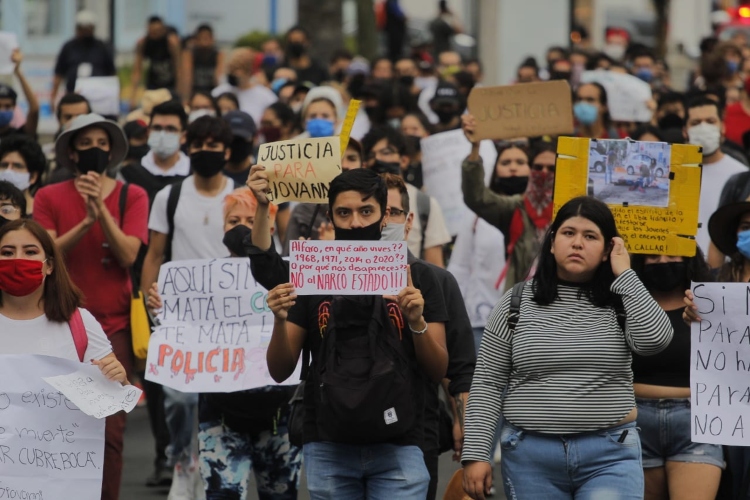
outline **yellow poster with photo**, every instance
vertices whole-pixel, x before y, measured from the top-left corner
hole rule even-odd
[[[643,143],[629,140],[617,141],[600,141],[583,138],[560,137],[558,141],[554,201],[555,213],[569,200],[579,196],[595,196],[608,204],[615,217],[618,229],[629,252],[641,254],[661,254],[690,257],[695,255],[698,224],[702,155],[698,146],[677,144],[657,146],[661,143]]]

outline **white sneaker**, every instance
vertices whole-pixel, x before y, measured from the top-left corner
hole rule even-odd
[[[193,456],[187,465],[179,463],[175,465],[172,484],[167,500],[205,500],[205,492],[202,480],[196,459]]]

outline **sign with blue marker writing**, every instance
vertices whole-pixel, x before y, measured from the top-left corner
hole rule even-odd
[[[750,283],[693,283],[691,287],[701,322],[692,322],[691,341],[691,396],[692,400],[691,431],[693,442],[740,446],[750,446]]]
[[[158,285],[163,307],[157,318],[161,324],[153,331],[149,344],[145,379],[185,392],[230,392],[276,385],[267,370],[266,353],[273,329],[273,316],[266,303],[267,291],[254,280],[248,258],[226,258],[197,260],[173,261],[161,266]],[[298,375],[293,375],[287,380],[294,385],[299,379]]]
[[[0,359],[0,499],[79,500],[98,500],[101,496],[102,472],[104,457],[104,441],[105,421],[83,413],[70,399],[43,380],[44,377],[57,377],[75,372],[85,366],[77,361],[38,355],[2,355]]]

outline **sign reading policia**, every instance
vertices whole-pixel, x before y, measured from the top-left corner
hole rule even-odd
[[[558,142],[554,199],[555,212],[571,199],[583,195],[595,196],[608,204],[615,217],[618,229],[629,252],[643,254],[661,254],[679,256],[694,256],[696,251],[695,237],[698,226],[702,155],[699,146],[658,143],[649,143],[627,140],[599,140],[584,138],[559,137]]]

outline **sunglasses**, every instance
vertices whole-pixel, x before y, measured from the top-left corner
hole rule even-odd
[[[555,164],[551,165],[534,163],[531,167],[533,170],[538,171],[546,170],[552,172],[556,171],[555,170]]]

